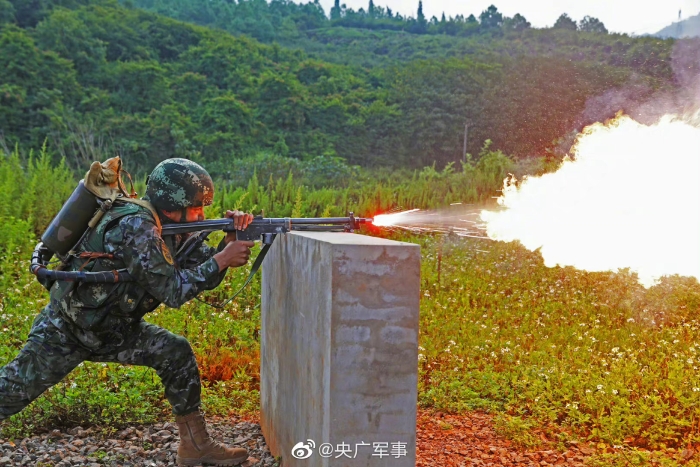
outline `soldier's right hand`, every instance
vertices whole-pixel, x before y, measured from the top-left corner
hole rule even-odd
[[[219,271],[222,271],[228,267],[239,267],[244,265],[248,262],[251,253],[250,250],[254,245],[254,241],[232,241],[227,244],[222,251],[213,256],[219,267]]]

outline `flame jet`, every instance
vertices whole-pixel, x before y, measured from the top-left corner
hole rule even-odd
[[[494,240],[519,241],[531,251],[539,248],[547,266],[566,265],[589,271],[614,271],[623,267],[637,272],[640,282],[647,287],[656,283],[662,275],[700,276],[700,128],[673,116],[666,116],[654,125],[643,125],[624,115],[620,115],[606,124],[597,123],[584,129],[572,148],[573,159],[566,158],[556,172],[537,177],[526,177],[519,183],[505,182],[503,194],[498,201],[502,211],[482,211],[481,218],[486,225],[486,234]]]
[[[464,237],[488,238],[483,235],[483,224],[477,219],[481,210],[455,203],[451,207],[438,210],[428,210],[414,209],[393,213],[374,215],[373,224],[378,227],[396,228],[418,233],[432,232],[437,233],[450,233]]]

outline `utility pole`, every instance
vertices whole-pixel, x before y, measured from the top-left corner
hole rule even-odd
[[[468,132],[470,124],[469,122],[465,123],[464,140],[464,141],[462,157],[464,158],[464,161],[466,164],[467,160],[467,150],[468,136]]]

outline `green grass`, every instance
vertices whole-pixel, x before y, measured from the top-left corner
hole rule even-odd
[[[641,287],[631,272],[590,273],[567,267],[546,268],[539,254],[514,243],[388,232],[386,237],[418,243],[422,248],[419,378],[419,405],[456,414],[479,409],[495,413],[495,429],[521,447],[534,447],[544,437],[563,446],[568,440],[590,441],[600,445],[594,465],[683,465],[683,449],[700,445],[700,285],[696,279],[669,277],[649,289]],[[246,291],[222,311],[194,301],[177,310],[160,307],[146,319],[188,337],[197,355],[203,379],[203,402],[208,413],[254,412],[259,409],[260,275]],[[146,423],[170,417],[159,379],[150,368],[85,363],[24,411],[0,424],[0,438],[19,438],[46,428],[95,425],[109,435],[127,425]],[[47,303],[48,295],[27,271],[30,252],[35,240],[30,230],[36,211],[28,200],[23,211],[11,210],[0,218],[0,235],[6,240],[0,254],[0,366],[12,359],[23,344],[36,313]],[[224,285],[201,298],[217,303],[236,292],[248,273],[246,268],[230,272]],[[279,198],[281,192],[258,186],[258,206],[278,197],[276,202],[298,204],[302,215],[321,214],[310,202],[314,195],[301,201]],[[436,173],[426,169],[421,190],[449,185],[459,189],[461,173]],[[220,197],[208,215],[236,200],[231,192]],[[376,207],[393,203],[377,188]],[[3,185],[11,184],[10,171],[0,172]],[[329,192],[328,202],[333,205],[336,196]]]
[[[533,427],[553,440],[590,440],[610,446],[631,446],[661,451],[697,443],[700,396],[700,321],[700,285],[693,279],[673,277],[645,290],[631,273],[589,273],[569,268],[546,268],[538,254],[527,251],[518,245],[471,239],[446,239],[389,234],[396,238],[420,243],[423,249],[421,305],[419,403],[423,407],[458,413],[476,409],[498,413],[497,430],[525,447],[538,443],[530,434]],[[223,312],[194,302],[178,310],[160,308],[149,316],[149,320],[188,337],[201,360],[203,375],[219,375],[223,380],[205,382],[204,401],[209,412],[249,411],[258,409],[259,281],[241,299]],[[4,427],[5,436],[22,434],[46,425],[98,423],[116,428],[129,423],[143,423],[162,417],[168,408],[156,376],[148,369],[86,363]],[[26,260],[13,260],[15,285],[6,288],[1,301],[4,323],[0,353],[3,362],[11,358],[22,343],[37,309],[47,300],[27,272]],[[205,299],[218,300],[234,291],[247,271],[237,270],[230,282]],[[229,361],[232,371],[226,375],[215,369],[217,361]],[[437,283],[437,261],[441,249],[441,279]],[[220,354],[219,348],[230,349],[230,354]]]
[[[518,245],[469,239],[446,242],[429,238],[416,240],[423,244],[423,279],[420,338],[421,343],[419,401],[422,406],[457,412],[480,408],[500,412],[500,431],[527,445],[534,441],[526,435],[535,425],[553,440],[586,439],[613,445],[665,450],[697,443],[700,414],[700,339],[700,286],[695,279],[668,277],[658,285],[645,290],[631,273],[589,273],[569,268],[546,268],[538,253],[528,252]],[[437,283],[437,249],[442,248],[441,283]]]

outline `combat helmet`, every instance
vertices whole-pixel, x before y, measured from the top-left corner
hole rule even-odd
[[[161,210],[170,211],[179,211],[191,207],[198,207],[212,204],[213,199],[214,187],[212,180],[208,172],[200,165],[187,159],[179,158],[171,158],[163,161],[156,166],[147,179],[146,198],[152,204]]]

